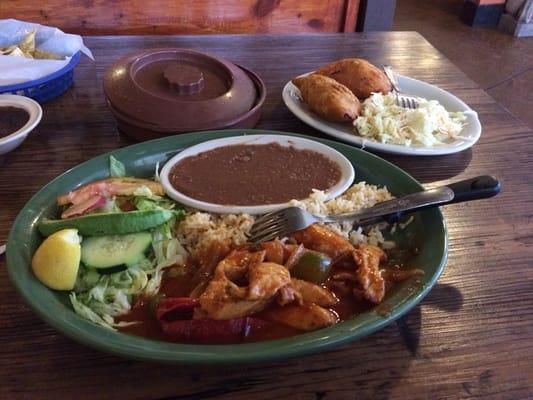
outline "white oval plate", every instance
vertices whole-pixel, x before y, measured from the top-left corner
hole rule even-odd
[[[11,134],[0,139],[0,155],[7,153],[13,150],[21,144],[40,121],[42,117],[42,107],[35,101],[27,97],[23,96],[8,94],[0,94],[0,106],[10,106],[22,108],[29,114],[29,119],[23,127],[17,131],[12,133]]]
[[[173,166],[184,158],[224,146],[244,144],[252,144],[256,145],[274,143],[278,143],[282,146],[287,147],[292,146],[297,149],[310,150],[320,153],[339,165],[341,172],[341,178],[338,183],[325,192],[328,200],[338,196],[348,189],[354,179],[354,168],[347,158],[337,151],[330,147],[314,141],[298,137],[279,135],[245,135],[207,141],[188,148],[171,158],[163,167],[160,174],[160,180],[168,196],[182,204],[201,210],[216,213],[236,213],[261,214],[278,210],[287,207],[288,203],[248,206],[226,204],[222,205],[200,201],[185,195],[175,189],[169,182],[169,173]]]
[[[429,147],[417,146],[412,147],[394,144],[386,144],[360,137],[354,133],[352,125],[348,123],[344,124],[325,121],[314,114],[301,99],[299,90],[290,80],[283,88],[282,96],[286,105],[292,113],[305,123],[326,134],[362,147],[382,152],[394,154],[427,156],[451,154],[462,151],[474,145],[481,135],[481,125],[477,113],[456,96],[438,87],[409,77],[398,75],[399,83],[403,93],[436,100],[450,112],[463,111],[467,117],[466,124],[461,133],[462,138],[454,140],[442,145],[437,145]]]

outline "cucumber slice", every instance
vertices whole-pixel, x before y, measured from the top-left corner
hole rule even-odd
[[[169,210],[148,210],[146,211],[136,211],[112,213],[107,213],[91,214],[79,217],[60,220],[52,220],[44,218],[38,225],[38,229],[43,236],[48,236],[57,231],[68,228],[78,229],[79,234],[83,236],[119,235],[143,231],[162,224],[169,220],[173,215],[173,211]]]
[[[152,235],[148,232],[140,232],[124,235],[116,235],[85,238],[82,242],[81,247],[81,262],[87,266],[98,269],[106,269],[115,267],[121,265],[132,265],[143,259],[152,242]]]

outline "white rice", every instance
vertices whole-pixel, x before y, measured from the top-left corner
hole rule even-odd
[[[292,200],[290,204],[301,208],[315,215],[329,215],[352,212],[373,206],[378,203],[392,199],[393,197],[386,187],[379,188],[378,186],[372,185],[365,182],[359,182],[351,187],[342,195],[332,200],[326,201],[326,194],[322,191],[314,190],[310,197],[302,201]],[[387,227],[387,223],[381,223],[365,229],[359,227],[355,229],[352,224],[348,222],[343,223],[329,223],[325,224],[329,228],[345,237],[354,245],[363,243],[367,243],[387,249],[395,247],[395,243],[391,241],[386,241],[381,231]]]
[[[205,248],[214,241],[226,242],[227,241],[235,245],[239,245],[245,243],[247,239],[246,235],[250,230],[254,222],[254,218],[247,214],[234,215],[236,214],[219,215],[195,211],[190,211],[183,220],[180,221],[177,228],[177,237],[181,244],[193,254],[200,249]]]
[[[246,242],[248,233],[254,222],[254,217],[247,214],[234,215],[236,214],[219,215],[193,210],[188,212],[184,219],[177,226],[177,236],[180,243],[192,253],[206,247],[214,241],[227,241],[235,245],[240,245]],[[356,183],[342,195],[327,202],[326,195],[323,191],[314,190],[309,198],[301,201],[292,200],[291,204],[306,210],[311,213],[318,215],[329,215],[356,211],[393,198],[389,191],[384,187],[380,188],[363,182]],[[386,249],[395,247],[394,242],[386,241],[383,236],[382,231],[388,225],[384,223],[364,229],[360,227],[356,229],[349,223],[336,224],[325,224],[330,228],[348,239],[352,244],[369,243]]]

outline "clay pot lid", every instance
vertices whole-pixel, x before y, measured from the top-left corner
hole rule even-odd
[[[164,48],[145,51],[124,57],[113,64],[104,77],[104,91],[111,107],[122,115],[151,126],[160,131],[177,131],[209,129],[226,123],[248,112],[253,107],[258,95],[255,85],[248,75],[239,67],[224,59],[188,49]]]

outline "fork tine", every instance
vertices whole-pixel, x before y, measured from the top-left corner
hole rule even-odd
[[[263,218],[255,220],[253,226],[265,226],[276,222],[284,219],[284,217],[282,216],[273,216],[269,218]]]
[[[260,234],[255,236],[252,236],[248,239],[253,243],[259,243],[268,241],[274,239],[274,238],[286,235],[288,231],[286,226],[275,230],[270,230],[261,232]]]
[[[277,220],[269,223],[258,226],[254,224],[250,230],[250,235],[260,234],[261,232],[270,231],[277,229],[285,225],[287,225],[287,221],[285,220]]]
[[[416,108],[416,104],[414,98],[409,98],[410,103],[410,107],[411,109],[415,109]]]
[[[401,104],[403,105],[400,105],[404,108],[408,108],[408,103],[407,105],[406,98],[403,96],[399,97],[401,98]]]
[[[273,219],[279,216],[284,214],[284,210],[282,209],[277,211],[276,211],[265,214],[255,220],[254,225],[256,224],[260,224],[268,220]]]

